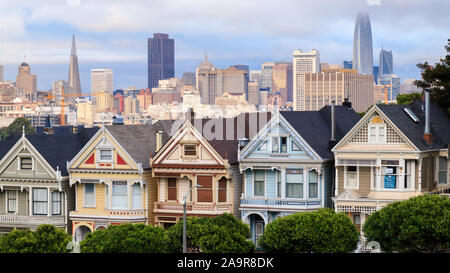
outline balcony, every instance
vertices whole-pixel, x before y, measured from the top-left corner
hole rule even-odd
[[[317,199],[296,199],[274,198],[265,198],[245,197],[241,197],[241,203],[240,208],[251,208],[271,210],[308,210],[317,209],[321,208],[321,201]]]
[[[0,225],[9,226],[22,226],[29,227],[33,226],[33,227],[37,226],[41,224],[51,224],[56,226],[60,226],[64,227],[66,224],[64,216],[60,215],[53,216],[37,215],[28,215],[6,214],[0,214]]]
[[[216,214],[218,215],[224,213],[232,213],[232,205],[227,203],[221,204],[198,204],[188,203],[186,206],[186,214]],[[183,205],[178,203],[159,202],[155,202],[155,206],[154,213],[183,213]]]

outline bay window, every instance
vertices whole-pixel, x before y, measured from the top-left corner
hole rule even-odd
[[[197,201],[200,202],[213,202],[212,177],[213,176],[198,176],[197,179],[197,184],[202,186],[198,188],[197,189]]]
[[[218,194],[218,202],[227,202],[227,180],[226,178],[222,178],[219,180]]]
[[[349,188],[357,188],[358,186],[358,179],[357,166],[346,166],[346,173],[345,186]]]
[[[60,215],[61,213],[61,203],[62,205],[61,198],[61,192],[57,191],[53,191],[52,194],[52,215]]]
[[[17,191],[15,190],[8,190],[7,193],[7,197],[8,203],[7,201],[8,207],[7,209],[8,213],[15,213],[17,208],[16,206],[17,196]]]
[[[90,183],[86,183],[85,185],[84,183],[84,206],[87,207],[95,207],[95,184]]]
[[[139,183],[134,183],[132,187],[132,208],[135,209],[140,209],[142,208],[141,195],[141,187]]]
[[[314,170],[313,170],[309,172],[309,198],[317,198],[318,196],[318,175],[316,171]]]

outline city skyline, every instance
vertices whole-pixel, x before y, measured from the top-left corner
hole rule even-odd
[[[254,8],[261,9],[261,15],[274,14],[272,25],[255,18],[242,19],[231,23],[228,19],[246,15],[251,4],[221,3],[211,13],[215,14],[219,10],[235,8],[234,12],[219,16],[208,26],[202,24],[212,17],[201,14],[194,20],[188,16],[169,22],[165,20],[152,20],[146,25],[139,19],[129,17],[132,13],[140,14],[136,3],[132,2],[118,12],[122,4],[116,3],[107,6],[101,0],[93,4],[82,1],[68,1],[63,5],[59,3],[50,8],[41,7],[31,3],[10,5],[16,11],[1,19],[5,26],[0,32],[4,38],[0,46],[0,64],[5,66],[4,80],[14,80],[17,67],[24,54],[38,79],[38,90],[50,90],[52,82],[67,77],[71,35],[76,35],[82,89],[84,94],[90,93],[90,69],[109,67],[115,71],[115,85],[117,89],[132,86],[143,89],[147,83],[146,58],[146,39],[154,33],[163,32],[176,40],[175,57],[175,77],[181,77],[183,72],[193,72],[203,58],[204,52],[208,49],[209,59],[218,69],[237,64],[248,64],[251,70],[260,69],[262,62],[281,61],[290,61],[292,51],[300,48],[304,50],[318,49],[324,62],[340,64],[345,60],[352,60],[352,43],[356,14],[360,11],[369,12],[371,20],[374,56],[381,48],[381,44],[393,51],[396,57],[394,70],[402,78],[420,78],[420,70],[414,65],[427,59],[431,62],[444,55],[443,46],[447,38],[445,27],[449,20],[436,15],[446,10],[447,2],[439,3],[440,9],[432,8],[424,1],[418,1],[404,5],[382,1],[354,1],[343,7],[333,2],[308,3],[305,10],[297,10],[299,15],[326,3],[332,11],[320,15],[303,17],[309,24],[296,24],[292,11],[285,10],[285,17],[277,21],[277,9],[269,3]],[[161,13],[158,18],[171,12],[176,16],[179,9],[188,4],[171,5],[159,6]],[[105,10],[95,19],[85,18],[99,3],[105,5]],[[198,13],[205,11],[211,4],[196,1],[193,6],[203,5]],[[68,11],[73,12],[64,18],[55,15]],[[194,15],[193,7],[186,7],[185,13]],[[117,15],[110,19],[103,15],[117,11]],[[400,7],[409,11],[397,17]],[[331,27],[320,20],[334,21]],[[74,14],[86,20],[74,21]],[[296,7],[297,4],[283,1]],[[374,59],[374,65],[378,65],[378,60]]]

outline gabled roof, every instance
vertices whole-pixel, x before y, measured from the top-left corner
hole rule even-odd
[[[120,125],[104,126],[133,159],[136,163],[142,163],[143,170],[150,168],[150,157],[156,154],[156,133],[159,131],[163,131],[163,145],[169,139],[171,131],[171,127],[174,121],[169,120],[159,121],[154,124],[148,125]]]
[[[320,111],[282,111],[280,113],[291,125],[298,133],[319,155],[322,159],[332,159],[334,154],[330,151],[329,144],[331,133],[331,106],[324,106]],[[335,137],[336,143],[359,121],[360,117],[353,109],[345,106],[335,106]]]
[[[447,148],[447,146],[450,142],[450,120],[447,116],[438,106],[431,102],[430,103],[430,129],[432,137],[433,137],[431,146],[423,138],[425,123],[425,109],[424,102],[420,101],[415,101],[408,105],[376,105],[395,125],[418,149],[424,151],[424,150],[441,149]],[[414,122],[405,111],[404,108],[409,108],[418,118],[419,122]]]
[[[238,143],[240,138],[245,138],[250,139],[259,132],[260,129],[265,126],[271,117],[271,112],[257,112],[253,113],[243,113],[233,118],[200,119],[190,121],[195,127],[198,124],[202,124],[202,129],[208,121],[216,122],[223,125],[223,130],[222,139],[209,139],[201,132],[200,132],[207,140],[211,145],[224,159],[228,159],[229,164],[234,164],[238,162]],[[231,138],[231,132],[227,132],[227,130],[234,130]],[[226,126],[233,123],[233,127]],[[200,131],[198,127],[195,128]]]
[[[26,138],[55,171],[59,168],[62,176],[68,176],[66,165],[66,162],[71,160],[83,147],[97,131],[99,127],[94,127],[92,128],[83,128],[76,134],[48,134],[40,133],[25,135]],[[18,135],[15,135],[10,138],[1,142],[0,143],[0,159],[4,157],[9,151],[22,137]]]

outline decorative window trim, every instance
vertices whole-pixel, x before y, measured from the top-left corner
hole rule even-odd
[[[6,207],[6,213],[12,213],[17,214],[18,212],[18,190],[6,190],[6,199],[5,197],[6,204],[5,209]],[[10,193],[13,192],[15,193],[15,209],[14,211],[10,211],[9,208],[10,208],[9,203]]]
[[[114,153],[114,149],[112,148],[99,148],[97,149],[98,151],[98,162],[103,162],[101,163],[105,162],[109,163],[113,162]],[[103,151],[110,151],[111,153],[111,159],[108,160],[102,159],[102,155],[101,152]]]
[[[184,157],[191,158],[195,158],[198,156],[199,152],[198,149],[199,151],[197,144],[189,144],[185,143],[187,144],[182,144],[182,156]],[[195,148],[195,155],[186,155],[186,147],[188,146],[194,146]],[[192,151],[187,151],[190,152],[194,152]]]
[[[266,195],[267,177],[267,175],[266,170],[254,170],[252,173],[252,181],[253,179],[252,188],[253,188],[252,195],[253,196],[257,198],[264,198]],[[263,172],[264,176],[264,191],[263,195],[255,195],[255,188],[256,190],[255,183],[256,171],[260,171]]]

